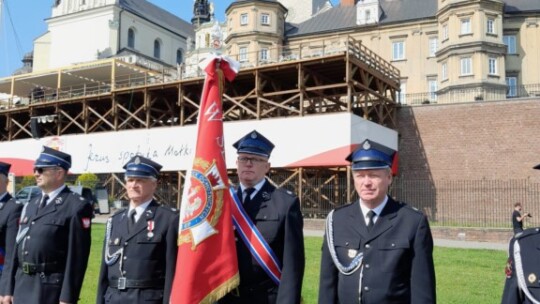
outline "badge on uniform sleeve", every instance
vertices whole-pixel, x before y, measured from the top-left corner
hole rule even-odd
[[[512,263],[511,258],[508,258],[505,269],[505,273],[507,278],[511,278],[512,276],[513,271],[512,268]]]
[[[348,257],[353,258],[355,258],[357,254],[357,250],[353,249],[349,249],[348,252]]]
[[[87,229],[90,228],[91,222],[90,218],[82,218],[82,224],[83,228]]]
[[[534,273],[530,273],[532,274],[529,274],[528,279],[529,283],[531,284],[535,283],[537,278],[535,274]]]

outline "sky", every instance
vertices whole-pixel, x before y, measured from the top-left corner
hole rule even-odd
[[[34,39],[45,33],[47,29],[45,19],[51,16],[53,0],[0,0],[4,2],[0,27],[0,78],[11,75],[13,71],[23,66],[21,60],[26,53],[32,51]],[[148,1],[172,13],[189,22],[191,20],[193,8],[193,0],[150,0]],[[234,0],[214,0],[215,16],[220,22],[224,22],[224,11]],[[337,0],[333,0],[332,3],[336,4]]]

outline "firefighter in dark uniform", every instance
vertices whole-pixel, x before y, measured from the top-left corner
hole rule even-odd
[[[540,303],[540,227],[527,229],[514,235],[509,244],[509,256],[505,271],[506,273],[506,279],[501,302],[503,304]],[[533,169],[540,169],[540,165],[536,165]]]
[[[300,209],[299,199],[289,191],[277,188],[268,181],[265,177],[270,168],[269,158],[274,146],[269,140],[256,131],[252,131],[233,145],[237,150],[237,172],[239,179],[238,196],[243,202],[243,206],[250,219],[256,226],[281,264],[281,280],[279,286],[274,283],[253,256],[238,235],[236,244],[240,279],[240,287],[226,296],[218,303],[225,304],[233,303],[244,304],[300,303],[303,275],[305,266],[303,232],[303,219]]]
[[[37,186],[41,188],[42,194],[25,205],[22,211],[19,230],[16,240],[17,244],[17,253],[9,263],[13,263],[12,269],[16,271],[14,287],[11,283],[6,287],[11,293],[3,299],[3,303],[45,304],[50,303],[77,303],[85,274],[91,243],[91,228],[92,206],[84,198],[73,192],[64,184],[68,171],[71,166],[71,156],[67,154],[45,146],[34,165],[34,174]]]
[[[125,172],[125,187],[130,200],[129,208],[121,209],[108,219],[107,224],[96,303],[120,303],[125,304],[148,303],[161,303],[168,304],[170,296],[176,265],[179,216],[177,210],[159,204],[153,197],[157,187],[157,179],[162,166],[151,160],[141,156],[135,156],[124,166]]]
[[[4,270],[7,273],[11,273],[11,270],[6,267],[10,265],[5,262],[6,268],[4,266],[4,261],[11,259],[15,246],[15,242],[22,206],[7,191],[8,177],[11,164],[0,162],[0,278]],[[6,275],[6,277],[0,280],[0,302],[3,296],[7,291],[3,289],[8,285],[9,275]]]
[[[356,191],[359,197],[359,201],[335,209],[328,215],[322,251],[320,276],[319,303],[324,304],[338,303],[343,304],[355,303],[370,304],[401,303],[436,303],[435,276],[432,254],[433,242],[428,221],[422,213],[403,203],[393,200],[387,193],[392,180],[391,166],[395,151],[370,140],[366,140],[346,159],[352,162],[351,167]]]

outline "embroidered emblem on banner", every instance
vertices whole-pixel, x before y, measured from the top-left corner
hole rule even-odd
[[[187,203],[184,216],[181,220],[181,233],[179,237],[179,245],[185,243],[191,243],[193,251],[203,241],[211,235],[218,233],[214,228],[218,221],[222,211],[223,205],[223,197],[226,190],[225,184],[216,165],[215,160],[211,163],[201,158],[196,158],[191,173],[191,184],[188,194]]]

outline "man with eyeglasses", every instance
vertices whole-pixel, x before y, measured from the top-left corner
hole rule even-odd
[[[242,303],[272,304],[277,303],[300,303],[301,299],[302,280],[305,266],[303,232],[303,219],[300,209],[299,199],[292,192],[277,188],[269,182],[265,176],[270,170],[269,158],[274,146],[269,140],[256,131],[252,131],[234,144],[238,154],[237,163],[237,173],[239,180],[235,208],[241,208],[263,238],[263,246],[267,248],[270,256],[275,257],[279,270],[275,277],[271,270],[272,266],[264,262],[259,255],[256,259],[249,248],[256,250],[249,241],[245,241],[237,228],[236,230],[237,238],[236,245],[240,279],[240,286],[220,300],[219,304]]]
[[[6,294],[6,290],[3,289],[7,285],[6,281],[8,280],[9,276],[2,277],[2,273],[6,272],[7,274],[11,272],[7,266],[10,266],[4,263],[4,261],[11,259],[15,245],[15,240],[18,228],[18,222],[21,214],[22,204],[18,203],[7,191],[8,177],[11,166],[11,164],[3,162],[0,162],[0,276],[3,279],[0,279],[0,302],[2,299],[2,295]]]
[[[21,215],[19,231],[16,238],[16,253],[8,263],[12,265],[9,281],[5,287],[8,291],[3,300],[3,304],[18,303],[38,303],[42,304],[55,303],[78,303],[79,297],[90,251],[91,237],[91,219],[93,210],[91,204],[79,195],[71,191],[65,184],[66,177],[71,166],[71,156],[66,153],[44,146],[34,165],[34,175],[37,185],[42,189],[42,195],[33,199],[25,205]]]

